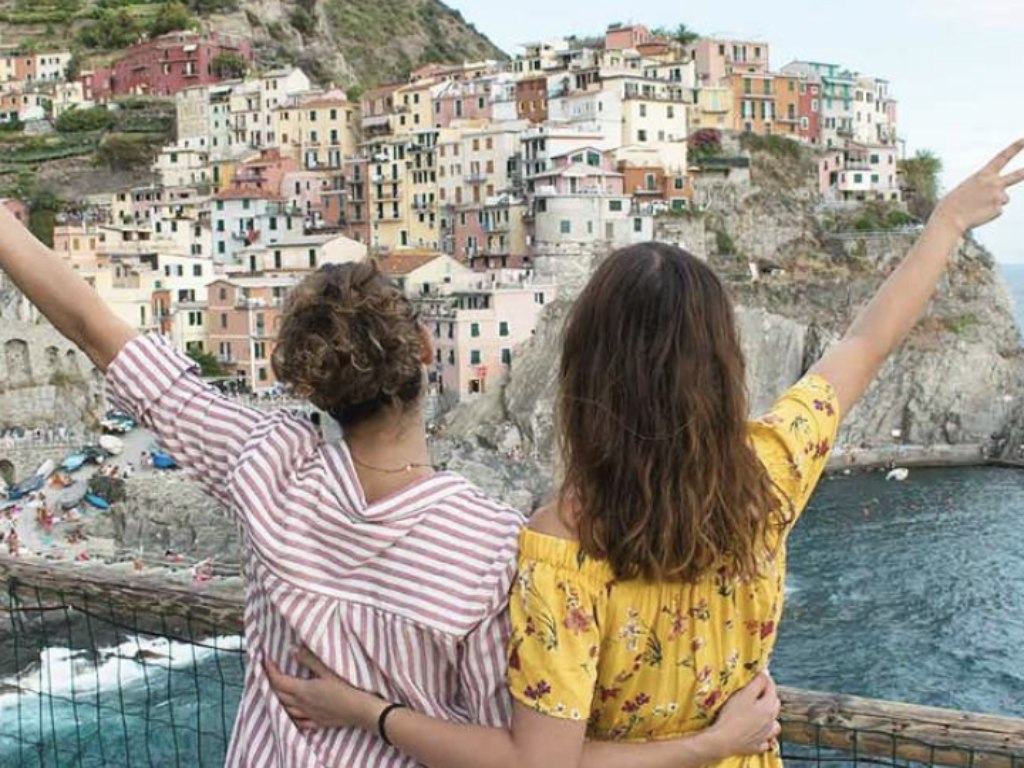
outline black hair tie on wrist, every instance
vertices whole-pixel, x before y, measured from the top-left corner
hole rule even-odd
[[[378,719],[377,728],[379,737],[389,746],[393,746],[386,732],[386,721],[389,715],[394,711],[398,709],[405,708],[405,705],[400,703],[391,703],[382,711]]]

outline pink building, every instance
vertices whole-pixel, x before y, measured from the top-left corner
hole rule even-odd
[[[769,72],[769,47],[767,43],[701,38],[687,49],[695,61],[698,85],[719,85],[723,79],[733,74],[763,74]]]
[[[648,28],[642,25],[631,25],[627,26],[613,25],[608,28],[605,38],[605,50],[635,49],[654,40],[654,36]]]
[[[490,80],[481,80],[459,81],[454,80],[446,83],[441,91],[434,99],[433,112],[433,122],[435,127],[448,128],[456,120],[492,120],[492,84]]]
[[[119,96],[136,94],[168,96],[190,87],[213,84],[222,80],[213,72],[213,61],[222,54],[236,54],[251,64],[254,59],[251,42],[245,37],[215,32],[175,32],[136,45],[130,48],[109,67],[98,68],[93,72],[83,74],[82,81],[88,98],[101,102]]]

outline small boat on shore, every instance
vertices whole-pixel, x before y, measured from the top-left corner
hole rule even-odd
[[[104,511],[110,509],[110,503],[98,495],[90,493],[86,493],[84,496],[84,501],[91,506],[97,509]]]

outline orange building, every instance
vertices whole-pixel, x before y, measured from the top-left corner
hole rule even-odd
[[[733,73],[725,79],[733,93],[733,126],[734,130],[764,135],[774,132],[776,98],[773,75],[765,72]]]
[[[771,131],[776,134],[796,138],[801,138],[801,87],[803,80],[797,76],[778,74],[774,77],[775,104],[774,106],[775,122]]]
[[[692,180],[684,174],[668,173],[662,166],[640,166],[621,162],[617,171],[623,175],[625,194],[632,196],[639,203],[665,202],[671,208],[678,210],[687,207],[693,195]]]

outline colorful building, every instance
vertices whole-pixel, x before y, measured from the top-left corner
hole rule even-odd
[[[167,34],[131,47],[109,67],[98,68],[82,75],[91,100],[102,101],[126,95],[172,96],[188,87],[216,83],[221,79],[212,66],[218,57],[225,54],[237,55],[250,64],[254,61],[253,50],[249,40],[240,36],[216,32],[196,32],[186,31]]]

